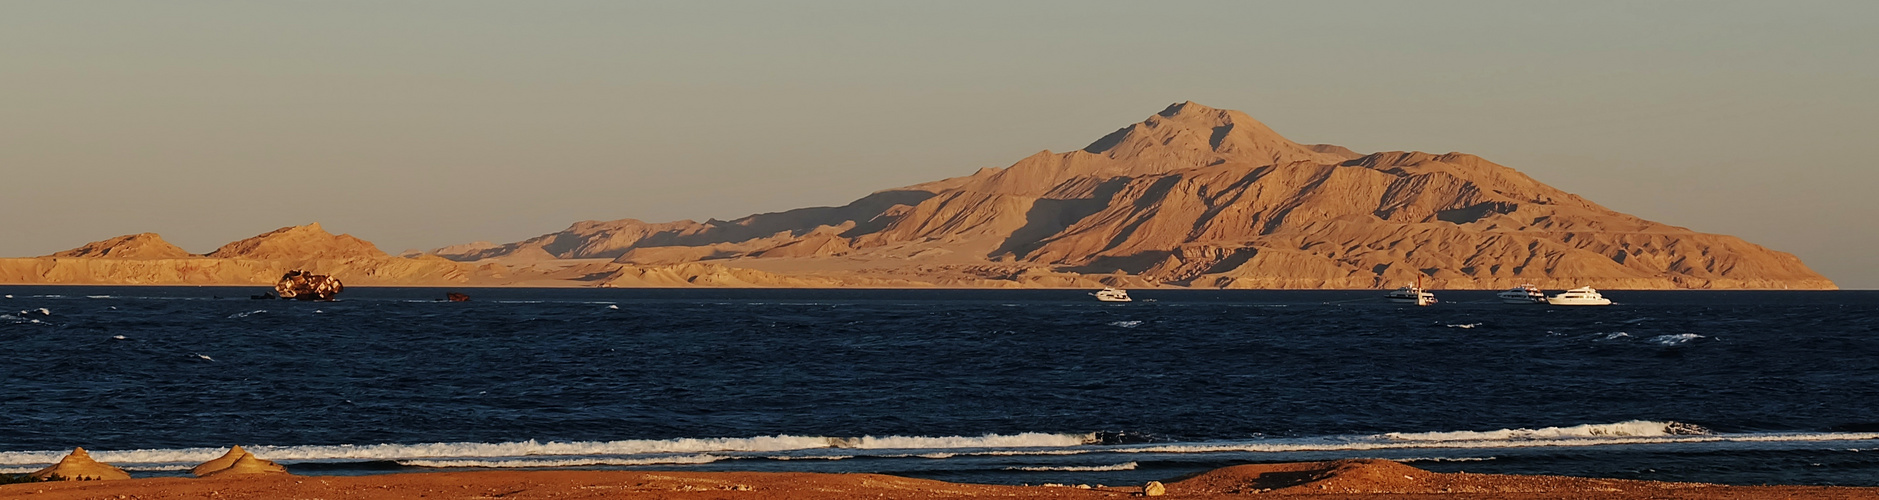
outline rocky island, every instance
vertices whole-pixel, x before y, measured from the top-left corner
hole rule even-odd
[[[303,269],[359,285],[593,286],[612,287],[1159,287],[1317,289],[1389,288],[1417,280],[1442,289],[1504,289],[1528,282],[1545,288],[1676,289],[1832,289],[1836,286],[1794,257],[1731,236],[1701,233],[1620,213],[1477,156],[1459,153],[1383,152],[1362,154],[1340,146],[1292,142],[1243,113],[1183,101],[1071,152],[1042,151],[1006,167],[874,193],[843,206],[806,208],[725,220],[650,223],[632,219],[577,222],[564,230],[505,245],[481,242],[393,256],[356,237],[329,234],[317,224],[280,229],[194,256],[150,233],[117,237],[44,257],[0,259],[0,284],[271,284],[290,269]]]

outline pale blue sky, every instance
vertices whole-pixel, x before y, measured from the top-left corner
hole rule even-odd
[[[1179,100],[1243,110],[1297,141],[1342,144],[1361,151],[1410,150],[1475,153],[1621,211],[1792,252],[1846,288],[1879,288],[1879,167],[1868,158],[1879,123],[1879,2],[875,2],[82,2],[0,1],[0,224],[0,256],[40,255],[121,234],[154,230],[194,253],[282,226],[317,221],[394,251],[484,240],[511,241],[557,230],[579,219],[720,219],[814,205],[838,205],[877,190],[1004,166],[1041,149],[1071,150]]]

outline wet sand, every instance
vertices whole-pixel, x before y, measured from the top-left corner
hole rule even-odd
[[[1133,498],[1142,495],[1142,485],[1074,485],[1010,486],[963,484],[871,474],[712,472],[575,471],[557,470],[417,473],[359,476],[254,475],[200,479],[170,477],[111,481],[33,483],[0,486],[0,498],[61,499],[396,499],[419,498],[484,499],[762,499],[795,500],[846,498],[911,499],[1039,498],[1056,499]],[[1250,465],[1224,468],[1166,482],[1166,498],[1211,499],[1259,497],[1363,498],[1434,499],[1488,498],[1503,499],[1582,498],[1591,499],[1691,499],[1778,498],[1879,499],[1879,488],[1792,486],[1740,486],[1547,476],[1521,476],[1431,472],[1384,460],[1343,460],[1328,462]]]

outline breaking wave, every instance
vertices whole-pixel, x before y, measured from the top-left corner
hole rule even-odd
[[[1645,437],[1683,435],[1702,435],[1710,433],[1703,427],[1675,422],[1661,422],[1634,420],[1609,424],[1590,424],[1566,427],[1548,427],[1537,429],[1504,429],[1493,431],[1472,431],[1405,433],[1389,433],[1381,435],[1389,440],[1402,441],[1520,441],[1618,437]]]
[[[726,457],[703,454],[632,459],[624,458],[590,458],[544,459],[521,458],[507,459],[421,460],[400,460],[395,462],[401,465],[415,467],[440,468],[544,468],[567,467],[616,466],[703,464],[719,461]]]
[[[1008,467],[1004,470],[1029,471],[1049,471],[1082,472],[1120,471],[1135,470],[1138,466],[1138,462],[1129,462],[1119,464],[1091,466],[1028,466]]]
[[[701,438],[568,442],[446,443],[314,446],[243,446],[258,456],[289,465],[391,462],[407,467],[444,468],[535,468],[703,464],[731,460],[837,460],[860,457],[887,459],[953,459],[1038,456],[1321,452],[1347,452],[1354,458],[1376,450],[1485,449],[1693,443],[1828,442],[1879,439],[1879,432],[1818,432],[1724,434],[1681,422],[1635,420],[1616,423],[1481,431],[1418,432],[1175,443],[1104,444],[1099,433],[1081,434],[1026,433],[971,436],[884,436],[836,437],[783,435],[745,438]],[[224,448],[183,448],[179,449],[93,450],[93,458],[131,470],[182,470],[224,454]],[[55,463],[66,451],[0,452],[0,473],[26,473]],[[1002,466],[1006,470],[1043,471],[1107,471],[1134,470],[1136,461],[1106,465]],[[1475,461],[1495,458],[1426,457],[1403,459],[1409,461]]]
[[[1647,341],[1666,346],[1672,346],[1684,344],[1697,339],[1708,338],[1702,335],[1691,333],[1682,333],[1684,334],[1663,335],[1652,337]]]
[[[390,444],[311,446],[243,446],[253,454],[270,460],[287,462],[392,461],[421,466],[412,461],[429,460],[430,464],[491,458],[512,461],[521,457],[541,457],[537,461],[567,460],[616,462],[646,460],[673,460],[670,456],[621,458],[647,455],[756,454],[812,450],[1014,449],[1080,446],[1092,442],[1094,434],[1027,433],[1007,435],[924,437],[896,436],[832,437],[783,435],[747,438],[684,438],[664,440],[629,440],[598,442],[547,442]],[[186,448],[182,449],[98,450],[89,452],[97,460],[109,463],[138,464],[167,464],[198,463],[221,456],[226,448]],[[53,464],[67,451],[32,451],[28,452],[0,452],[0,467]],[[562,465],[516,465],[516,467],[549,467]]]

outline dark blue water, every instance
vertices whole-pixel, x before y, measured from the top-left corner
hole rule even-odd
[[[1432,470],[1556,474],[1733,483],[1879,484],[1879,292],[1608,292],[1618,305],[1594,308],[1501,305],[1490,292],[1444,292],[1442,305],[1420,308],[1382,303],[1378,292],[1136,291],[1136,304],[1103,304],[1081,291],[468,289],[472,303],[437,302],[443,289],[353,288],[332,304],[247,300],[262,289],[177,287],[0,287],[0,405],[0,472],[31,471],[77,445],[144,475],[175,474],[235,443],[305,473],[338,474],[486,467],[648,468],[881,472],[959,481],[1133,483],[1231,464],[1352,457],[1395,458]]]

